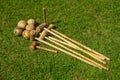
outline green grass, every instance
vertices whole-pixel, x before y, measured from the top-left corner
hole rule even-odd
[[[119,80],[120,76],[120,1],[118,0],[51,0],[53,1],[47,0],[30,0],[26,1],[22,0],[0,0],[0,80]],[[56,26],[56,30],[71,37],[72,38],[83,43],[99,52],[104,54],[112,59],[112,61],[108,62],[107,66],[108,66],[110,70],[109,71],[101,70],[100,70],[82,62],[60,52],[57,54],[49,53],[51,52],[41,51],[37,50],[33,52],[29,52],[28,47],[31,44],[29,40],[26,40],[20,37],[16,37],[13,33],[13,29],[15,28],[18,21],[22,19],[27,20],[30,18],[34,18],[38,22],[42,22],[42,9],[43,7],[47,8],[47,21],[48,23],[55,22]]]

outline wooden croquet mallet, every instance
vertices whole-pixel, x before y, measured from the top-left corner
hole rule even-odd
[[[101,68],[102,68],[101,66],[97,66],[93,63],[82,58],[77,56],[77,55],[71,53],[65,50],[58,47],[47,42],[43,40],[46,35],[46,33],[49,33],[45,30],[40,34],[42,35],[38,38],[34,38],[37,40],[43,43],[52,47],[65,53],[78,59],[83,61],[84,62],[85,62],[96,67]],[[52,28],[53,26],[54,25],[49,25],[48,29]],[[103,68],[105,69],[106,69],[108,68]]]
[[[39,46],[37,46],[37,41],[33,41],[31,45],[29,46],[29,50],[32,51],[36,49],[44,50],[47,51],[55,53],[57,53],[57,50],[54,50],[43,47]]]

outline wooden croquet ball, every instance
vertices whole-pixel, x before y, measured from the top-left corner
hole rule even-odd
[[[24,29],[25,29],[26,23],[24,20],[20,20],[17,25],[17,27]]]
[[[26,30],[30,30],[30,31],[35,29],[35,26],[31,24],[30,26],[30,24],[26,26]]]
[[[18,36],[21,36],[23,31],[23,29],[21,28],[16,27],[14,30],[14,34]]]
[[[22,34],[23,38],[28,39],[30,38],[30,31],[28,30],[24,30]]]
[[[26,22],[30,25],[35,25],[35,20],[34,19],[30,19]]]

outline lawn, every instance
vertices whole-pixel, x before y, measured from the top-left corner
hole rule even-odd
[[[0,55],[0,80],[119,80],[120,76],[120,0],[50,0],[15,0],[0,0]],[[104,70],[100,70],[85,63],[80,61],[60,52],[56,54],[49,52],[40,50],[36,50],[32,52],[28,51],[28,46],[32,43],[28,40],[26,40],[21,37],[18,37],[14,35],[13,31],[16,26],[17,22],[22,19],[27,21],[30,18],[34,18],[37,22],[41,23],[43,22],[42,15],[42,9],[44,6],[47,10],[47,23],[55,22],[56,27],[55,29],[64,34],[80,42],[111,58],[111,61],[107,63],[107,67],[109,67],[109,71]]]

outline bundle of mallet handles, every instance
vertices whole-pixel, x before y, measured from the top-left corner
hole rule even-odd
[[[103,69],[108,70],[108,68],[103,65],[104,64],[106,64],[106,60],[110,60],[111,59],[98,52],[86,46],[81,43],[74,40],[59,32],[54,29],[53,29],[55,25],[54,24],[50,24],[47,28],[46,19],[46,10],[47,9],[43,8],[43,15],[44,23],[40,24],[37,28],[36,26],[36,30],[31,31],[30,34],[30,40],[33,41],[29,48],[32,49],[36,48],[34,47],[38,48],[42,48],[40,46],[36,46],[36,41],[34,40],[36,40],[49,46],[55,49],[57,49],[55,50],[52,50],[46,48],[46,50],[53,52],[58,52],[56,51],[57,50],[59,51],[60,51],[79,60],[84,62],[95,67],[100,68],[98,69]],[[75,51],[76,50],[78,50],[82,52],[87,54],[88,55],[92,58],[95,60],[93,60]],[[47,36],[48,32],[49,33],[55,36],[55,37]],[[48,40],[50,42],[45,41],[44,39]],[[36,35],[40,35],[41,36],[36,36]],[[55,38],[56,36],[58,38]],[[101,62],[102,64],[100,64]]]
[[[53,29],[54,25],[55,24],[50,24],[47,28],[43,27],[42,26],[43,30],[42,32],[41,32],[39,37],[35,37],[36,40],[40,41],[40,42],[52,47],[55,48],[55,49],[60,51],[77,59],[91,65],[100,69],[103,69],[108,70],[108,68],[88,58],[77,52],[73,50],[74,49],[79,50],[82,52],[86,53],[88,55],[100,62],[104,64],[106,64],[106,61],[104,60],[109,60],[111,59],[107,57],[92,49],[86,46],[81,43],[74,40],[59,32]],[[46,24],[46,12],[44,8],[43,10],[43,15],[44,21]],[[48,32],[53,35],[57,37],[58,38],[56,38],[49,36],[48,37],[46,36]],[[48,40],[53,43],[57,45],[54,45],[44,40],[44,39]],[[67,48],[69,47],[67,46],[72,47],[70,48]],[[74,48],[72,50],[71,48]]]

